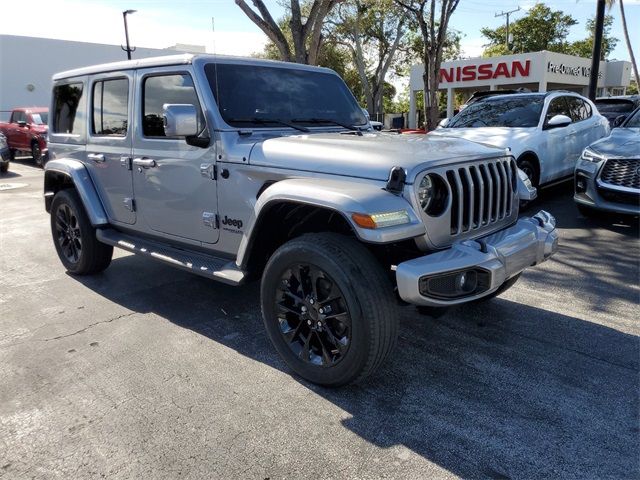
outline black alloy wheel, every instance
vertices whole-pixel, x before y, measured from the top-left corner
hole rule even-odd
[[[351,337],[351,316],[343,294],[338,286],[325,271],[312,264],[295,264],[286,270],[276,291],[278,318],[281,334],[294,354],[303,361],[313,365],[329,367],[341,361],[349,349]]]
[[[32,143],[31,151],[32,157],[37,166],[43,166],[43,161],[42,152],[38,142],[36,141]]]
[[[64,257],[72,264],[77,264],[80,259],[82,248],[82,238],[78,219],[68,204],[64,203],[59,205],[55,213],[55,232],[56,240]]]

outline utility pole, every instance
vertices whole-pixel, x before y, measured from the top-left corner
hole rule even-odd
[[[510,51],[509,42],[509,35],[510,19],[510,15],[521,10],[521,7],[520,9],[519,5],[517,9],[506,12],[497,13],[493,16],[495,17],[506,16],[506,38],[505,42],[507,50],[508,51]]]
[[[605,9],[605,0],[597,0],[597,6],[596,19],[592,57],[592,62],[589,81],[588,96],[592,101],[596,98],[598,80],[603,32]]]
[[[126,48],[123,46],[121,46],[122,49],[127,52],[127,56],[128,60],[131,60],[131,53],[137,48],[133,47],[130,47],[129,41],[128,28],[127,19],[127,15],[132,14],[136,12],[136,10],[127,10],[122,12],[123,14],[126,42]]]

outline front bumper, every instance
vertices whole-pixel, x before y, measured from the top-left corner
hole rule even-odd
[[[556,230],[554,217],[542,209],[531,218],[527,217],[521,219],[512,226],[479,239],[467,240],[453,244],[449,249],[400,263],[396,269],[396,281],[400,297],[407,303],[424,306],[446,306],[464,303],[481,298],[494,292],[507,280],[530,266],[543,262],[556,252],[558,247],[558,235]],[[438,298],[421,293],[421,278],[431,277],[473,270],[482,272],[484,280],[482,291],[455,298]]]
[[[598,176],[604,165],[604,160],[597,163],[580,159],[576,165],[574,183],[575,192],[574,197],[575,202],[590,208],[608,212],[618,213],[630,215],[640,215],[640,191],[636,189],[627,188],[614,185],[609,185],[600,181]]]

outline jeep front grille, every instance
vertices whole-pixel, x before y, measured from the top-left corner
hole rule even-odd
[[[604,183],[615,186],[636,189],[640,189],[640,174],[638,171],[640,167],[640,159],[608,159],[605,163],[600,176],[600,180]]]
[[[422,211],[422,218],[427,230],[425,248],[444,248],[457,241],[485,236],[516,221],[518,211],[517,188],[517,168],[513,157],[503,156],[437,167],[425,171],[422,175],[430,175],[442,179],[441,186],[447,190],[443,209],[437,209],[437,215]],[[420,174],[416,179],[414,191],[416,195],[422,178]]]
[[[452,197],[450,223],[450,231],[453,236],[493,224],[511,215],[513,208],[513,193],[516,182],[516,169],[515,162],[510,159],[500,159],[475,164],[445,171],[450,188]]]

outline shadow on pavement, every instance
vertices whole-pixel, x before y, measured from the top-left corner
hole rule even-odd
[[[395,355],[375,377],[363,385],[329,390],[298,380],[308,388],[352,415],[343,426],[382,449],[400,444],[461,477],[505,478],[576,477],[590,478],[627,477],[638,470],[638,378],[640,353],[637,337],[600,325],[500,298],[485,304],[467,306],[452,310],[437,320],[418,315],[412,307],[402,309],[401,337]],[[236,289],[176,271],[173,282],[150,287],[149,279],[166,277],[169,268],[135,256],[119,257],[105,273],[95,277],[78,279],[91,289],[132,311],[155,314],[281,371],[288,371],[266,338],[259,311],[259,289],[256,282]]]

